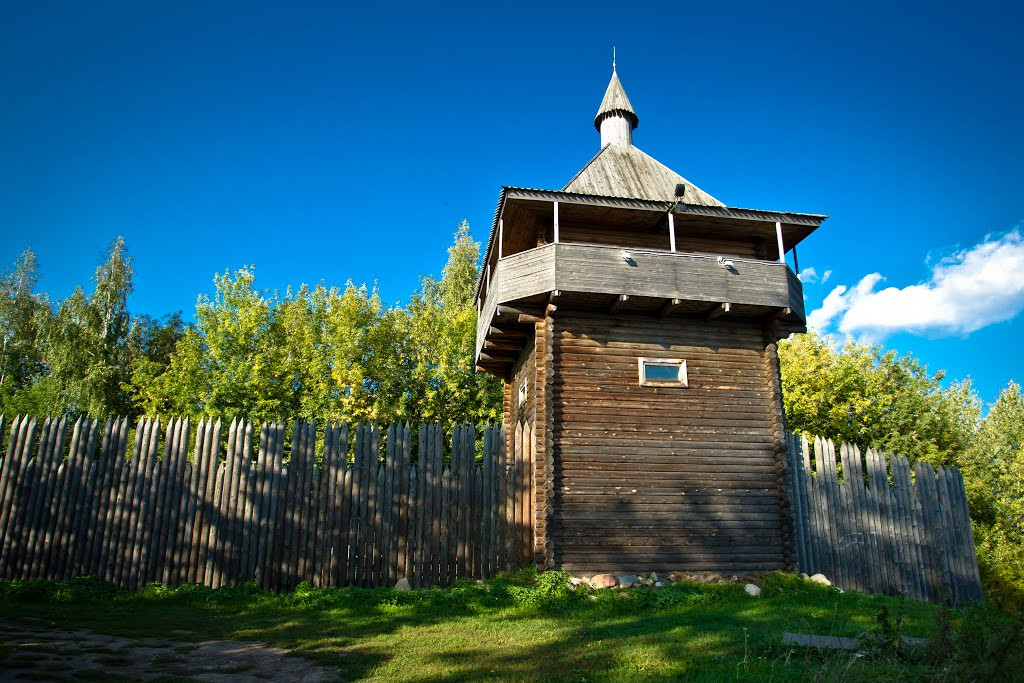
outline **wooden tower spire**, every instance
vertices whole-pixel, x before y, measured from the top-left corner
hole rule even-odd
[[[632,146],[632,132],[638,125],[638,117],[630,102],[618,77],[613,58],[613,73],[594,121],[595,128],[600,131],[602,148],[608,145],[625,148]]]

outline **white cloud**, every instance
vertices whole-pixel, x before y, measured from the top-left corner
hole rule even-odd
[[[831,270],[826,270],[823,274],[821,278],[821,284],[823,285],[829,280],[831,276],[833,271]]]
[[[831,291],[820,307],[808,316],[808,326],[823,333],[837,331],[845,336],[878,341],[893,333],[908,332],[932,336],[966,334],[992,324],[1013,318],[1024,308],[1024,238],[1018,228],[999,237],[988,236],[983,242],[938,261],[934,266],[929,281],[901,288],[891,287],[875,290],[885,278],[878,272],[866,275],[852,289],[840,284]]]
[[[798,278],[801,282],[808,283],[815,283],[818,279],[817,273],[815,267],[809,267],[804,269],[799,273]]]

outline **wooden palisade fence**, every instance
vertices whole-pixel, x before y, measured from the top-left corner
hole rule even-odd
[[[5,578],[66,578],[89,574],[130,589],[154,581],[173,586],[191,582],[217,587],[251,581],[271,590],[288,590],[304,579],[317,586],[391,586],[404,576],[415,587],[446,585],[459,577],[485,577],[532,562],[529,514],[532,438],[529,428],[518,427],[508,454],[503,426],[483,427],[480,445],[474,427],[457,426],[447,445],[438,425],[422,425],[415,434],[409,426],[328,423],[320,433],[309,423],[295,422],[286,459],[285,425],[232,421],[223,450],[221,421],[201,420],[194,429],[188,420],[139,420],[129,451],[130,424],[124,419],[70,421],[22,417],[12,421],[0,475],[0,575]]]
[[[857,447],[844,444],[837,450],[832,442],[818,438],[812,447],[806,439],[790,436],[788,452],[788,495],[792,542],[799,569],[809,574],[823,573],[838,587],[870,593],[883,593],[936,602],[965,603],[983,599],[962,477],[956,469],[935,468],[920,460],[912,468],[906,458],[898,455],[888,456],[873,450],[862,453]]]

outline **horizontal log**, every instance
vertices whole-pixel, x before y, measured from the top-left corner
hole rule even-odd
[[[761,529],[756,535],[749,534],[741,527],[733,527],[718,529],[695,529],[685,528],[641,530],[607,526],[599,529],[590,528],[560,527],[556,533],[561,542],[588,543],[599,545],[613,545],[619,542],[630,541],[642,542],[646,539],[652,539],[652,544],[659,545],[675,542],[686,544],[698,544],[703,542],[761,544],[763,538],[782,538],[781,530],[778,526]]]
[[[735,468],[756,467],[774,468],[777,463],[773,456],[767,454],[743,458],[733,457],[724,462],[722,455],[709,457],[680,455],[670,453],[641,455],[630,453],[593,452],[587,453],[562,449],[554,461],[557,467],[564,469],[589,469],[615,463],[631,465],[626,471],[659,466],[668,466],[672,470],[685,470],[693,472],[709,471],[713,473],[718,466]]]
[[[698,560],[668,564],[656,562],[608,563],[591,562],[585,563],[574,561],[559,560],[556,565],[566,571],[576,574],[617,573],[633,573],[655,571],[666,576],[673,571],[681,571],[689,573],[711,572],[725,574],[770,571],[782,568],[782,559],[771,562],[746,562],[742,563]]]
[[[557,424],[553,432],[556,444],[581,448],[588,453],[591,448],[604,448],[603,452],[620,453],[632,446],[636,453],[644,453],[649,449],[681,453],[703,451],[710,451],[717,454],[726,453],[739,453],[743,451],[774,452],[770,438],[743,436],[734,436],[725,441],[720,439],[708,441],[708,435],[693,435],[668,432],[604,434],[597,431],[575,430],[574,433],[560,429]]]
[[[724,521],[740,521],[759,520],[772,521],[776,527],[780,525],[777,516],[777,510],[760,510],[743,508],[738,510],[690,510],[683,514],[677,511],[661,511],[656,509],[644,511],[647,521],[659,520],[694,521],[692,522],[719,520]],[[568,511],[556,509],[551,516],[555,521],[583,520],[603,520],[618,524],[633,518],[633,515],[624,515],[618,512],[598,509],[592,509]]]
[[[759,416],[751,416],[741,409],[730,411],[711,411],[704,413],[692,412],[682,409],[673,414],[665,412],[657,413],[648,410],[623,407],[618,410],[611,408],[602,410],[586,409],[563,403],[559,413],[563,424],[570,424],[570,428],[576,428],[580,425],[606,424],[608,429],[624,429],[634,426],[649,432],[654,428],[667,428],[673,431],[690,430],[706,427],[717,429],[724,429],[735,427],[747,429],[771,430],[771,420],[769,415]]]
[[[690,501],[698,502],[715,498],[745,503],[755,499],[766,501],[779,501],[779,491],[768,489],[722,489],[694,488],[660,489],[624,486],[610,486],[605,489],[594,487],[574,487],[557,485],[555,489],[563,501],[596,502],[608,501],[609,505],[620,498],[636,502],[664,502],[670,504],[683,504]]]
[[[687,519],[675,519],[655,520],[649,519],[617,520],[611,526],[608,519],[567,519],[560,522],[557,533],[603,533],[613,530],[624,533],[631,531],[640,534],[656,535],[663,533],[686,533],[702,529],[712,533],[719,530],[746,530],[755,531],[759,534],[777,532],[780,528],[779,520],[766,518],[731,520],[711,520],[700,518],[691,518]]]
[[[662,566],[677,563],[718,562],[731,565],[754,563],[768,563],[781,560],[781,548],[762,552],[749,552],[745,554],[737,554],[732,549],[724,548],[720,552],[708,551],[700,552],[672,551],[668,549],[653,549],[623,548],[614,550],[573,548],[558,551],[565,561],[571,560],[577,563],[593,562],[634,563],[667,563]],[[618,566],[629,566],[623,563]]]
[[[767,392],[755,397],[719,395],[710,401],[705,397],[696,396],[691,392],[677,392],[673,395],[668,392],[656,394],[622,392],[619,398],[604,393],[594,394],[575,391],[564,387],[554,392],[560,399],[561,409],[586,409],[601,413],[607,413],[609,408],[613,410],[664,411],[683,412],[693,415],[711,415],[742,411],[752,415],[771,414],[770,403],[766,400]]]
[[[750,487],[754,485],[763,485],[766,490],[774,490],[776,486],[774,479],[774,468],[770,477],[763,472],[683,472],[673,471],[661,472],[601,470],[594,471],[564,470],[556,467],[554,486],[584,487],[623,486],[627,485],[640,486],[653,490],[663,487],[667,489],[683,485],[693,486],[697,485],[712,486],[726,489]]]
[[[722,464],[712,461],[699,462],[661,459],[639,463],[645,471],[670,473],[685,470],[709,475],[739,473],[764,473],[775,477],[778,463],[768,460],[758,462]],[[634,460],[618,459],[606,459],[598,461],[591,459],[566,460],[564,456],[555,459],[555,473],[565,475],[572,473],[615,471],[628,473],[637,471],[638,462]]]
[[[746,400],[764,401],[770,395],[767,384],[725,390],[697,385],[692,385],[683,390],[678,388],[644,387],[641,392],[638,382],[634,384],[622,383],[611,385],[600,382],[595,377],[593,382],[560,382],[557,373],[552,379],[552,389],[555,394],[564,398],[600,398],[626,400],[646,400],[650,401],[667,400],[689,401]]]

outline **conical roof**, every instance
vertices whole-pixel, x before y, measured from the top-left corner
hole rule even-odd
[[[595,128],[600,129],[600,122],[605,115],[614,112],[619,112],[625,115],[631,122],[631,126],[634,130],[638,125],[638,118],[613,67],[613,73],[594,121]]]

